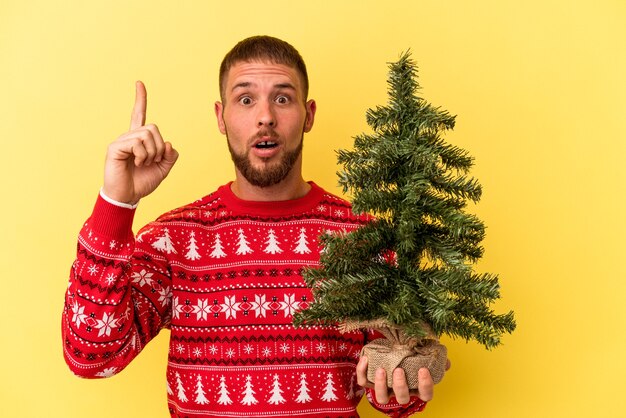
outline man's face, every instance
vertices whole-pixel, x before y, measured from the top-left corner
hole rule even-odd
[[[316,108],[313,99],[305,103],[302,78],[295,69],[285,65],[266,62],[238,62],[230,68],[224,86],[223,103],[218,102],[214,105],[220,131],[227,136],[229,148],[238,174],[251,184],[258,187],[268,187],[279,183],[290,175],[301,175],[301,155],[303,134],[312,128]]]

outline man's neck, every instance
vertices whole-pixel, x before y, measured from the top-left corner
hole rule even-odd
[[[237,172],[236,179],[231,185],[232,192],[240,199],[250,201],[283,201],[297,199],[305,196],[311,188],[311,185],[304,180],[300,175],[293,178],[288,177],[276,185],[265,187],[259,187],[251,184]]]

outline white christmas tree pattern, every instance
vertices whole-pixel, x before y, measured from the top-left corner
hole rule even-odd
[[[299,238],[298,239],[296,248],[293,250],[295,253],[302,254],[308,254],[312,252],[308,246],[308,242],[306,234],[306,228],[302,227],[300,230]]]
[[[242,228],[238,229],[238,240],[237,244],[238,246],[236,253],[238,255],[244,255],[252,253],[253,251],[249,246],[249,242],[248,242],[243,230]]]
[[[251,383],[252,378],[249,374],[246,378],[245,388],[243,394],[244,396],[242,400],[241,399],[241,404],[246,405],[253,405],[258,403],[258,401],[254,396],[255,392],[253,389],[252,381]]]
[[[189,235],[190,237],[188,246],[186,247],[188,251],[185,255],[185,258],[189,260],[196,260],[201,258],[201,257],[197,250],[198,250],[195,237],[195,232],[191,231]]]
[[[208,404],[209,402],[205,395],[203,386],[202,381],[201,375],[197,375],[196,394],[195,402],[198,404]]]
[[[327,375],[326,385],[324,389],[324,393],[320,400],[322,400],[326,402],[329,402],[334,401],[338,399],[335,393],[334,381],[333,380],[332,373],[329,372]]]
[[[273,229],[268,230],[268,237],[266,241],[265,242],[267,245],[265,249],[264,250],[265,253],[272,254],[282,253],[284,251],[279,247],[277,238]]]
[[[169,395],[173,395],[173,392],[169,383],[169,379],[166,379],[166,384],[167,394]]]
[[[225,376],[222,375],[220,379],[219,392],[220,396],[218,400],[217,401],[218,404],[223,405],[229,405],[233,403],[229,396],[230,393],[227,388],[225,381]]]
[[[296,398],[296,402],[301,403],[306,403],[311,401],[312,399],[309,394],[308,384],[306,380],[306,374],[302,373],[300,377],[300,385],[298,391],[298,397]]]
[[[221,240],[220,235],[219,233],[215,235],[215,240],[213,246],[213,250],[210,255],[213,258],[221,258],[226,256],[226,254],[223,250],[223,246]]]
[[[175,254],[177,253],[172,243],[168,228],[163,228],[164,235],[158,238],[152,243],[152,247],[159,251],[164,252],[168,254],[174,253]]]
[[[273,381],[272,388],[270,394],[272,395],[268,401],[268,403],[275,405],[281,404],[287,402],[282,395],[283,389],[282,391],[279,381],[279,377],[277,373],[273,377]]]
[[[177,395],[179,400],[182,402],[186,402],[189,400],[186,396],[182,381],[180,374],[177,371],[175,375],[176,379]]]

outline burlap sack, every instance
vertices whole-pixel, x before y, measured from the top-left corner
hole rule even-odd
[[[383,367],[386,371],[388,387],[392,388],[392,373],[395,368],[400,367],[404,369],[408,384],[410,389],[418,389],[418,370],[423,367],[428,368],[434,383],[439,383],[444,376],[447,360],[447,350],[445,346],[441,345],[432,333],[424,339],[419,340],[412,338],[407,338],[401,329],[379,321],[343,324],[343,329],[347,330],[359,328],[366,328],[375,329],[383,334],[386,338],[376,339],[363,347],[361,354],[368,357],[368,367],[367,376],[369,381],[374,382],[377,368]]]

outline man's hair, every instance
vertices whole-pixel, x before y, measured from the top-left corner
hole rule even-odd
[[[226,80],[229,71],[232,66],[239,62],[267,61],[276,64],[282,64],[294,68],[299,73],[302,78],[304,90],[304,95],[305,101],[308,96],[308,76],[305,63],[298,51],[290,44],[277,38],[266,36],[254,36],[245,39],[236,44],[225,56],[220,66],[219,79],[220,94],[223,102],[224,98]]]

